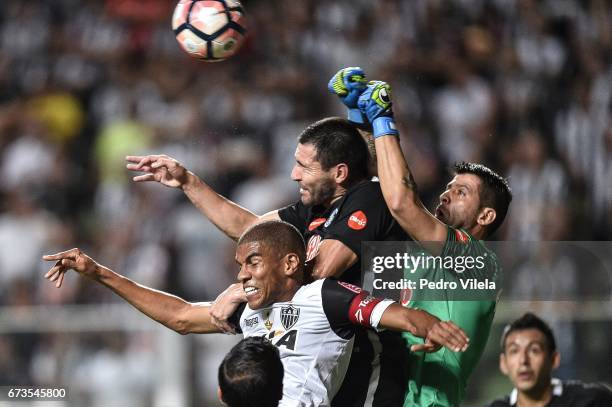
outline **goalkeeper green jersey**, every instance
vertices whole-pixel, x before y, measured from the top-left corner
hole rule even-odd
[[[454,352],[444,347],[435,353],[411,352],[409,358],[409,378],[408,389],[404,402],[404,407],[459,406],[464,396],[468,379],[483,352],[487,342],[495,311],[497,287],[486,296],[475,296],[466,295],[460,280],[473,278],[479,281],[487,281],[491,290],[490,282],[498,280],[500,271],[495,254],[479,241],[464,231],[449,227],[447,238],[441,255],[442,259],[476,258],[483,266],[457,273],[458,266],[450,268],[448,264],[405,270],[405,278],[415,281],[444,282],[456,284],[456,288],[437,290],[435,295],[426,290],[413,290],[410,299],[402,300],[402,305],[425,310],[443,320],[451,320],[464,330],[470,339],[469,347],[466,352]],[[403,335],[408,347],[414,344],[423,343],[423,340],[405,332]],[[475,297],[479,300],[469,300]]]

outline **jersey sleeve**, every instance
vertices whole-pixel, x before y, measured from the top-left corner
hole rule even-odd
[[[228,323],[235,329],[237,333],[242,333],[242,330],[240,324],[240,319],[246,307],[247,303],[243,301],[234,312],[228,319]]]
[[[358,287],[351,284],[328,278],[324,280],[321,290],[321,294],[323,309],[333,331],[340,337],[344,339],[350,339],[354,333],[355,327],[360,325],[369,328],[376,328],[384,310],[393,302],[371,296],[368,292]]]
[[[305,226],[307,218],[307,210],[305,206],[299,201],[295,203],[278,210],[278,214],[281,220],[289,223],[294,226],[304,235],[305,230]]]
[[[350,321],[349,316],[350,304],[355,297],[364,291],[359,287],[330,278],[326,278],[323,283],[321,290],[321,294],[323,309],[333,331],[340,337],[344,339],[349,339],[354,335],[355,327]]]
[[[371,183],[365,187],[357,189],[349,195],[343,205],[338,217],[331,225],[327,227],[323,235],[323,239],[334,239],[340,241],[353,251],[358,257],[361,252],[361,242],[382,240],[393,227],[393,219],[386,205],[378,183]]]

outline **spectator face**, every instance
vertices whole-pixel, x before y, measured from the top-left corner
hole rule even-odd
[[[558,352],[550,352],[545,335],[539,329],[525,329],[512,332],[507,337],[504,345],[504,351],[500,356],[500,369],[511,381],[518,391],[525,393],[533,393],[537,394],[550,385],[552,370],[558,366],[560,358]]]
[[[238,275],[238,279],[243,285],[247,298],[250,309],[259,309],[267,306],[275,302],[283,300],[284,294],[286,290],[288,278],[283,271],[283,257],[277,255],[269,248],[265,244],[256,241],[244,243],[238,246],[236,253],[236,260],[240,267],[240,271]]]
[[[447,188],[440,196],[440,202],[435,211],[436,218],[453,227],[470,229],[476,224],[478,216],[480,213],[480,203],[479,190],[481,182],[478,176],[471,174],[457,174],[447,186]]]
[[[298,144],[295,154],[296,163],[291,173],[291,178],[299,184],[300,192],[300,199],[304,205],[329,205],[335,194],[336,188],[336,184],[333,173],[335,166],[326,171],[316,159],[317,151],[313,144]]]

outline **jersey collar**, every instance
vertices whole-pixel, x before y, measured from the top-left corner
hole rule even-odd
[[[556,396],[558,397],[562,395],[563,391],[563,385],[561,380],[557,378],[552,378],[551,380],[551,384],[553,388],[553,392],[552,393],[553,397]],[[514,407],[517,403],[518,399],[518,391],[515,387],[510,394],[510,405]]]

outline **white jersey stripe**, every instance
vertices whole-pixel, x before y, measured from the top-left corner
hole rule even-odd
[[[374,356],[372,362],[372,371],[369,384],[368,390],[364,407],[372,407],[374,400],[374,396],[378,386],[380,375],[380,370],[381,366],[380,361],[380,355],[382,351],[382,345],[378,336],[374,331],[368,330],[367,332],[368,338],[372,344],[373,348]]]

